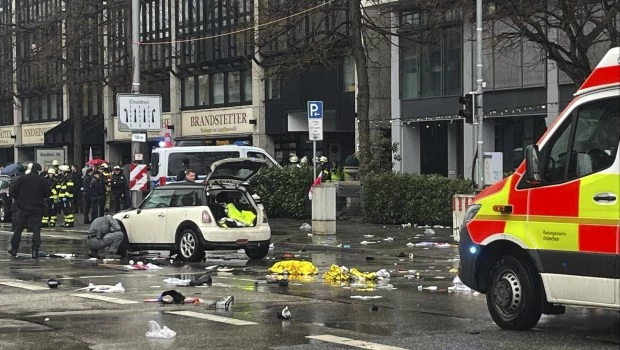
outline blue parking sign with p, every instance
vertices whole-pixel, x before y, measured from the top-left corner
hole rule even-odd
[[[308,100],[307,105],[308,118],[322,118],[323,116],[323,101],[309,101]]]

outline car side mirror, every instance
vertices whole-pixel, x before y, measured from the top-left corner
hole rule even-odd
[[[542,183],[542,179],[540,171],[541,166],[540,163],[539,152],[538,145],[529,145],[526,149],[526,156],[525,154],[526,166],[525,172],[527,182],[532,185],[539,185]]]

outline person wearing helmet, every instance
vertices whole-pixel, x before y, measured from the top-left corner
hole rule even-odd
[[[121,208],[121,203],[124,203],[124,198],[125,190],[127,186],[127,181],[125,175],[124,175],[120,166],[114,166],[113,171],[111,178],[111,195],[112,203],[114,208],[114,212],[119,212]]]
[[[69,165],[61,165],[59,168],[62,174],[60,180],[60,189],[59,196],[61,208],[64,218],[64,222],[63,226],[69,228],[74,227],[74,204],[73,200],[74,196],[74,190],[75,184],[71,175],[71,171]]]
[[[47,169],[47,172],[44,178],[45,178],[47,185],[50,189],[50,194],[45,198],[43,212],[41,221],[42,223],[42,227],[54,227],[56,223],[57,214],[58,196],[58,192],[56,176],[56,168],[52,166]]]
[[[56,171],[57,175],[58,173],[60,164],[58,160],[53,160],[52,163],[52,167],[54,167]]]
[[[319,160],[320,161],[320,165],[319,165],[321,172],[322,182],[329,181],[331,181],[331,167],[326,156],[321,156]]]
[[[42,221],[44,199],[50,196],[50,189],[45,179],[38,174],[38,170],[31,163],[26,170],[30,170],[28,174],[18,177],[11,182],[9,190],[12,198],[16,199],[16,204],[18,208],[15,219],[15,229],[11,241],[11,247],[8,251],[12,257],[17,257],[17,254],[21,240],[22,231],[26,228],[33,232],[32,236],[31,251],[33,259],[38,259],[41,240],[40,234]]]
[[[298,157],[294,154],[290,156],[289,161],[290,165],[293,166],[297,166],[299,161]]]
[[[302,167],[304,167],[308,165],[308,158],[307,156],[303,156],[300,161],[301,168]]]
[[[103,181],[104,179],[106,192],[102,200],[102,211],[100,216],[103,215],[103,210],[107,210],[108,209],[105,209],[110,207],[110,197],[111,187],[110,185],[111,181],[111,177],[112,175],[109,167],[107,163],[103,163],[100,168],[100,172],[102,176]]]

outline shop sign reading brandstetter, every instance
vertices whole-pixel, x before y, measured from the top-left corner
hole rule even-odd
[[[211,136],[231,134],[251,134],[254,130],[254,124],[249,123],[253,119],[252,108],[226,108],[222,109],[214,109],[198,111],[187,111],[182,113],[182,136]]]

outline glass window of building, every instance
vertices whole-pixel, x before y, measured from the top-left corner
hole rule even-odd
[[[224,94],[224,88],[225,90],[224,81],[224,73],[218,73],[212,75],[213,95],[213,104],[221,104],[225,103]]]
[[[240,72],[238,71],[228,72],[228,103],[236,103],[240,102],[240,89],[241,85],[240,82]]]
[[[210,103],[209,79],[209,75],[202,75],[197,77],[198,79],[198,102],[197,104],[201,106],[208,106]]]
[[[189,107],[194,106],[195,104],[195,79],[192,75],[192,77],[186,77],[183,81],[183,105]]]
[[[244,82],[244,102],[252,102],[252,77],[251,70],[248,70],[243,72]]]
[[[354,59],[350,56],[346,56],[343,63],[343,69],[344,77],[343,75],[344,89],[345,92],[355,92],[355,66]]]

